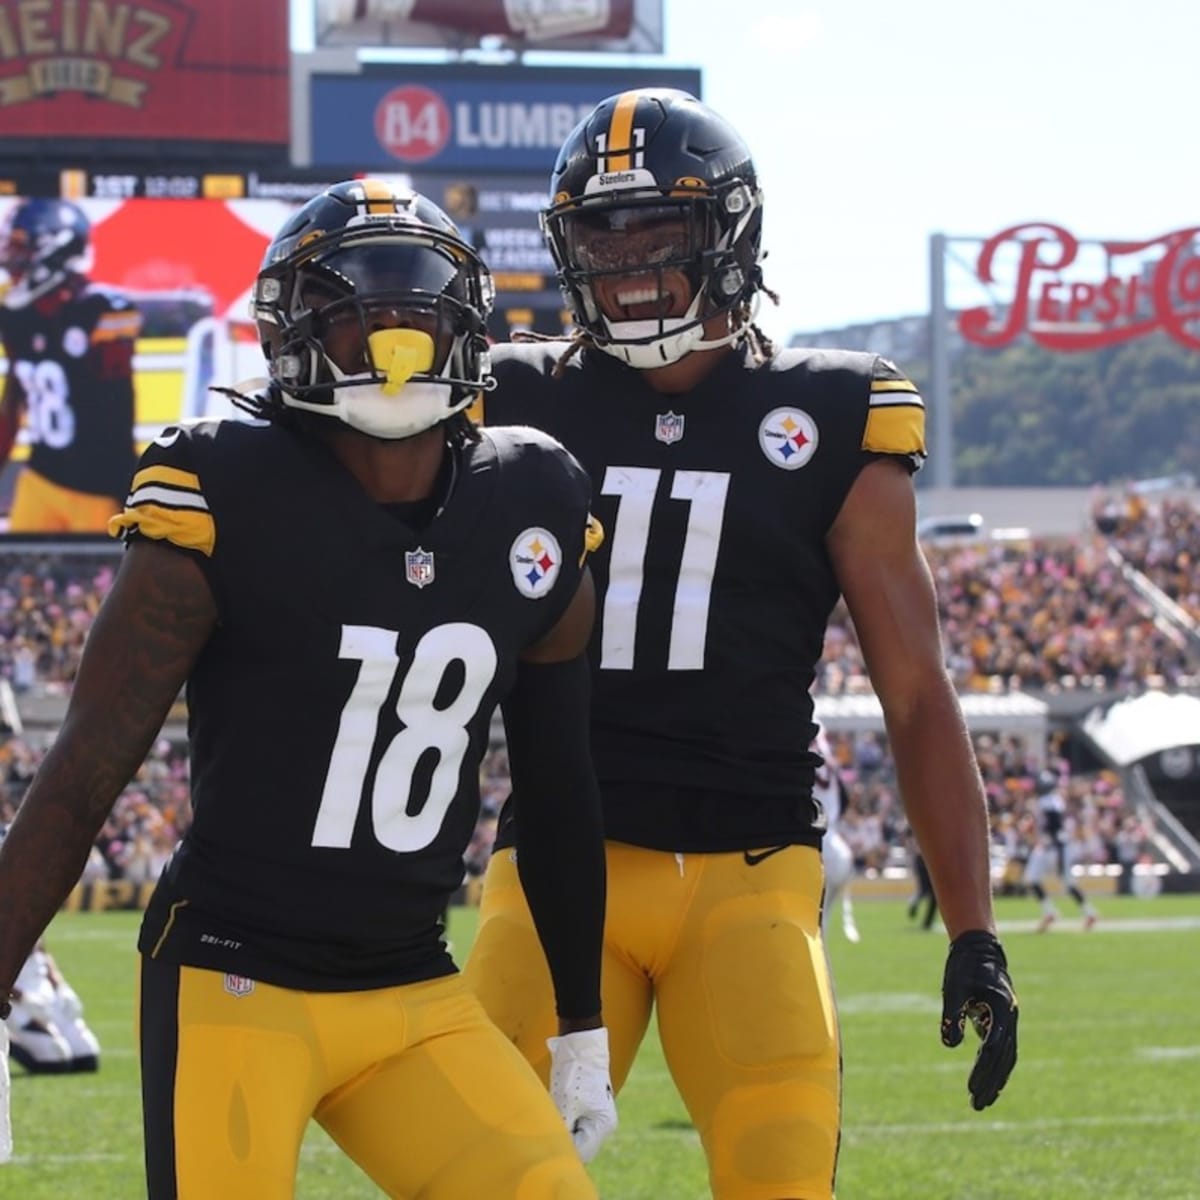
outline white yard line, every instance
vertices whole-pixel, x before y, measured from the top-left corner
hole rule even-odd
[[[1183,916],[1156,918],[1119,918],[1106,920],[1102,912],[1096,925],[1090,930],[1084,930],[1081,917],[1075,912],[1060,906],[1058,918],[1043,936],[1050,937],[1065,933],[1087,933],[1092,936],[1108,933],[1146,933],[1200,930],[1200,916]],[[1038,931],[1039,920],[1001,921],[996,924],[1000,934],[1015,933],[1034,933]]]
[[[967,1119],[961,1122],[875,1124],[871,1126],[845,1125],[842,1138],[852,1140],[867,1140],[905,1135],[922,1135],[937,1136],[960,1133],[976,1135],[982,1132],[1017,1133],[1024,1138],[1032,1134],[1042,1135],[1057,1129],[1122,1127],[1135,1126],[1186,1125],[1191,1129],[1200,1118],[1200,1111],[1156,1114],[1115,1113],[1101,1116],[1087,1116],[1056,1118],[1038,1118],[1025,1121],[992,1120],[984,1121]]]

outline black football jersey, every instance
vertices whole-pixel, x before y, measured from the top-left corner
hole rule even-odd
[[[89,285],[57,306],[37,301],[22,309],[0,308],[0,338],[25,408],[25,422],[31,444],[29,466],[48,480],[66,489],[122,499],[126,493],[135,459],[133,436],[134,412],[133,361],[134,341],[141,327],[141,315],[125,296]]]
[[[438,917],[463,876],[463,854],[478,818],[479,772],[494,708],[513,683],[519,653],[554,627],[582,577],[590,485],[575,459],[539,431],[493,429],[459,452],[449,497],[433,522],[417,534],[370,498],[321,441],[268,422],[212,421],[166,431],[141,459],[124,512],[110,529],[164,540],[198,556],[216,598],[220,622],[187,682],[194,821],[162,876],[144,923],[139,947],[147,954],[293,987],[334,990],[386,985],[443,974],[453,969],[440,942]]]
[[[1036,804],[1041,831],[1048,839],[1055,841],[1066,841],[1065,832],[1067,809],[1066,802],[1060,793],[1053,791],[1038,796]]]
[[[485,397],[485,422],[531,424],[552,434],[576,454],[593,481],[592,506],[607,535],[591,566],[598,586],[599,616],[590,651],[593,668],[593,753],[604,797],[608,837],[669,850],[720,850],[792,841],[819,841],[820,809],[811,799],[814,766],[811,686],[822,651],[826,622],[840,594],[824,539],[856,477],[867,461],[892,454],[915,470],[924,455],[924,410],[916,389],[890,362],[875,355],[833,351],[785,350],[761,367],[740,352],[728,354],[699,386],[684,395],[653,392],[640,373],[595,350],[573,358],[557,380],[551,375],[564,343],[495,346],[492,358],[500,386]]]

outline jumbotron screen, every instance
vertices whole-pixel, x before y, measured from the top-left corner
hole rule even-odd
[[[47,537],[95,541],[104,536],[109,514],[123,501],[136,455],[167,426],[181,419],[240,415],[227,398],[211,389],[263,376],[265,367],[249,311],[250,289],[270,239],[292,210],[332,180],[301,177],[269,179],[251,173],[152,175],[142,173],[63,171],[32,179],[0,179],[0,265],[0,348],[0,537],[10,542]],[[442,205],[493,268],[499,293],[491,333],[500,339],[519,327],[559,333],[565,321],[560,298],[536,222],[544,181],[519,177],[485,182],[432,176],[405,180]],[[64,306],[48,282],[64,262],[91,282],[87,292]]]

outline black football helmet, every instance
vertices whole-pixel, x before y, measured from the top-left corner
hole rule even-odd
[[[438,206],[408,187],[367,178],[337,183],[301,207],[284,225],[267,250],[253,290],[251,309],[271,376],[285,405],[337,418],[371,436],[393,439],[420,433],[469,405],[479,391],[493,386],[485,325],[495,294],[487,266]]]
[[[725,120],[688,93],[671,89],[645,88],[606,98],[572,131],[560,151],[551,178],[551,202],[541,215],[542,227],[558,269],[559,282],[577,325],[601,348],[640,369],[665,365],[696,349],[726,344],[740,338],[749,322],[755,297],[762,285],[760,258],[763,199],[748,146]],[[611,316],[612,305],[602,305],[596,290],[633,274],[641,277],[640,287],[631,284],[626,318]],[[729,335],[704,342],[703,322],[722,313],[731,313]],[[673,308],[679,278],[686,278],[691,293],[685,315],[656,315],[652,310]]]
[[[80,208],[69,201],[49,198],[36,198],[23,201],[12,210],[4,233],[0,263],[12,282],[3,300],[9,308],[22,308],[66,281],[73,275],[82,275],[90,267],[90,223]]]

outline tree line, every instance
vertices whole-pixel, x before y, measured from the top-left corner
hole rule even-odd
[[[1186,473],[1200,477],[1200,353],[1159,334],[1101,350],[1076,353],[1051,352],[1028,342],[990,351],[969,345],[958,352],[951,365],[955,481],[958,486],[1079,486]],[[922,382],[923,364],[909,364],[913,379]]]

